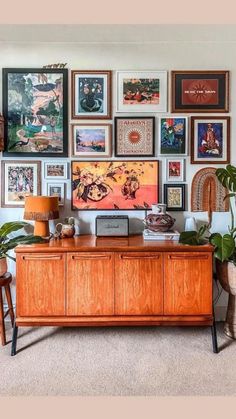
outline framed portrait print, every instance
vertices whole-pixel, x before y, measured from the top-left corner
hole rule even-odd
[[[106,157],[110,157],[111,153],[111,139],[112,129],[111,124],[79,124],[72,124],[72,156],[78,156],[82,158],[92,157],[97,158]]]
[[[59,161],[52,161],[48,162],[44,162],[44,178],[46,179],[61,180],[67,179],[68,175],[67,164],[67,162]]]
[[[140,210],[151,209],[151,205],[155,202],[158,202],[158,161],[135,161],[127,161],[72,161],[71,169],[72,189],[72,195],[71,197],[73,210]]]
[[[167,206],[167,211],[184,211],[185,209],[185,184],[164,184],[164,202]]]
[[[230,162],[230,117],[216,117],[218,116],[208,117],[201,116],[197,117],[191,117],[191,164],[224,164]]]
[[[127,156],[129,157],[133,156],[140,157],[138,156],[146,157],[155,155],[155,117],[115,117],[115,155],[119,157],[123,157]]]
[[[174,159],[166,159],[166,178],[167,182],[183,182],[184,180],[184,172],[185,166],[184,164],[185,160],[183,159],[176,159],[172,158]]]
[[[5,121],[7,121],[5,128],[4,150],[4,156],[41,157],[68,157],[68,73],[67,69],[52,69],[42,68],[38,69],[28,68],[3,68],[3,113]]]
[[[65,196],[65,183],[47,183],[47,196],[58,196],[59,207],[60,206],[64,206]]]
[[[112,97],[111,83],[112,73],[111,71],[94,71],[90,70],[84,71],[76,70],[72,70],[71,74],[72,86],[72,90],[71,94],[72,98],[72,119],[111,119],[112,115],[111,109]]]
[[[171,76],[172,92],[171,90],[172,102],[171,100],[172,108],[172,112],[186,112],[190,113],[199,112],[229,112],[229,71],[172,71]]]
[[[117,112],[167,112],[167,71],[117,71]]]
[[[181,156],[186,156],[188,152],[188,147],[187,118],[180,116],[177,117],[170,116],[166,117],[159,117],[159,134],[158,151],[159,155],[171,155],[175,156],[177,155]]]
[[[19,161],[4,160],[1,164],[1,175],[2,179],[1,194],[1,203],[2,207],[9,207],[13,208],[20,207],[24,207],[25,197],[35,195],[40,195],[41,191],[41,161]]]

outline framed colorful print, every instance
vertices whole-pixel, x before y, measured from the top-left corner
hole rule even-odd
[[[115,155],[119,157],[132,157],[130,156],[142,157],[155,156],[155,117],[115,117]]]
[[[45,179],[62,180],[67,179],[68,175],[67,168],[67,162],[59,161],[52,161],[48,162],[44,162],[44,177]]]
[[[4,156],[41,157],[64,157],[68,156],[68,73],[67,69],[35,69],[3,68],[3,112],[6,123],[5,136],[5,147]]]
[[[163,117],[159,118],[159,138],[158,149],[159,155],[172,155],[177,156],[175,155],[183,156],[187,155],[188,151],[188,146],[187,123],[187,118],[182,116],[176,117],[169,116],[167,117]]]
[[[171,91],[172,99],[172,112],[186,112],[190,113],[199,112],[229,112],[229,71],[172,71],[171,75],[172,81],[172,93]]]
[[[167,112],[167,71],[117,71],[117,112]]]
[[[158,202],[158,161],[129,161],[72,161],[71,169],[72,173],[71,177],[72,181],[72,210],[140,210],[151,209],[151,205],[155,202]]]
[[[208,117],[201,116],[197,117],[191,117],[191,164],[224,164],[230,162],[230,117],[216,117],[218,116]]]
[[[111,107],[112,101],[111,81],[112,75],[112,71],[95,71],[87,70],[89,71],[72,70],[71,74],[72,86],[72,119],[111,119],[112,115]]]
[[[40,195],[41,191],[41,161],[19,161],[4,160],[1,164],[2,175],[1,200],[2,207],[16,208],[17,207],[24,207],[25,196]]]
[[[99,158],[104,157],[110,157],[111,153],[111,140],[112,128],[111,124],[92,124],[72,124],[72,155],[86,158],[89,157]]]
[[[164,184],[164,202],[167,206],[167,211],[185,211],[185,184]]]
[[[59,206],[64,206],[65,196],[65,183],[47,183],[47,196],[58,196]]]
[[[166,159],[166,178],[167,182],[183,182],[184,180],[184,164],[185,160],[183,159]]]

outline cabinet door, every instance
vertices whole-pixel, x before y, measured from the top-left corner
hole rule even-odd
[[[110,315],[114,314],[114,292],[113,269],[113,257],[112,253],[89,253],[81,252],[79,253],[69,253],[67,257],[67,315]]]
[[[17,292],[17,316],[50,316],[65,315],[65,256],[62,254],[41,254],[33,254],[17,255],[17,284],[16,288]]]
[[[136,253],[121,253],[116,255],[115,260],[115,314],[120,315],[147,315],[162,314],[163,310],[163,290],[162,267],[162,258],[161,254],[155,253],[144,253],[140,252]]]
[[[208,314],[212,314],[212,257],[211,253],[190,252],[188,253],[171,253],[164,255],[164,314],[169,315],[187,315]]]

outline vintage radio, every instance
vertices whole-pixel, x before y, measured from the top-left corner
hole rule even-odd
[[[100,237],[103,236],[109,237],[110,236],[112,237],[116,236],[127,237],[129,234],[129,220],[128,216],[121,215],[119,216],[116,215],[112,216],[97,216],[96,219],[96,236]]]

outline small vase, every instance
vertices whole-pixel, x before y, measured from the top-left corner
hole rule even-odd
[[[0,257],[0,277],[4,275],[7,271],[7,264],[6,257],[2,257],[1,259]]]
[[[146,228],[154,232],[165,232],[169,230],[173,227],[175,220],[171,215],[166,212],[166,204],[153,204],[152,207],[152,213],[147,215],[144,220],[144,225],[145,223]]]

